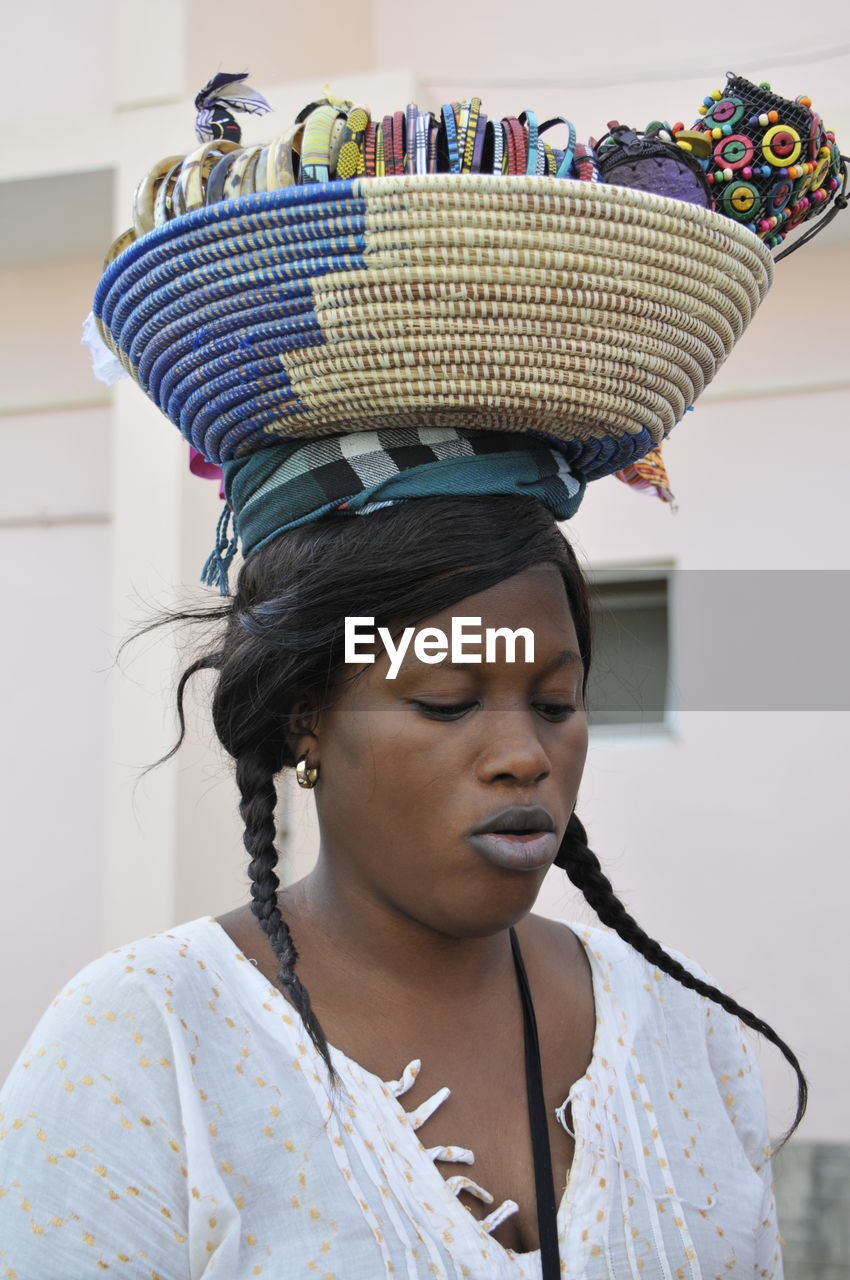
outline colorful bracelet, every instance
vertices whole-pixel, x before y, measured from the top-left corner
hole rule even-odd
[[[377,141],[379,126],[376,122],[370,120],[366,130],[364,152],[364,161],[365,177],[370,178],[376,176]]]
[[[517,118],[509,117],[502,121],[507,133],[508,174],[517,176],[526,173],[526,138],[525,131]]]
[[[443,104],[441,111],[446,138],[449,162],[449,172],[455,174],[460,172],[455,104]]]
[[[163,225],[169,218],[173,216],[172,193],[182,166],[182,159],[173,166],[159,184],[154,202],[154,223],[157,227]]]
[[[330,171],[331,134],[339,114],[336,106],[325,102],[310,113],[305,122],[301,159],[301,182],[329,182]]]
[[[595,153],[591,147],[581,144],[577,144],[575,150],[574,164],[578,180],[597,183],[601,181],[601,177]]]
[[[562,116],[556,116],[546,121],[538,130],[538,135],[542,134],[558,124],[563,124],[568,129],[568,142],[566,150],[558,153],[560,157],[557,170],[554,175],[560,178],[570,177],[572,168],[576,144],[576,129],[572,121]]]
[[[240,150],[229,169],[225,182],[225,199],[232,199],[251,192],[254,188],[256,164],[261,150],[260,146],[256,146]],[[174,207],[176,211],[179,200],[178,194],[179,188],[179,182],[175,188],[173,199],[177,197]]]
[[[423,175],[429,173],[429,147],[431,131],[431,114],[421,113],[417,109],[413,123],[412,136],[409,131],[408,140],[408,150],[412,158],[411,172],[418,175]]]
[[[268,172],[269,156],[271,148],[270,145],[266,145],[261,150],[257,159],[256,166],[254,172],[254,192],[264,192],[268,190]]]
[[[468,104],[465,121],[462,116],[463,129],[459,133],[459,148],[462,157],[461,164],[461,171],[467,173],[473,172],[473,165],[475,145],[481,106],[481,98],[472,98]]]
[[[385,115],[379,127],[377,153],[376,176],[382,176],[392,172],[392,115]]]
[[[394,134],[394,117],[391,113],[382,119],[382,133],[384,172],[389,176],[396,174],[395,163]]]
[[[405,144],[404,134],[405,122],[405,112],[398,111],[393,114],[392,121],[392,142],[393,174],[400,175],[404,173]]]
[[[344,127],[335,173],[335,177],[342,180],[364,175],[366,171],[365,156],[365,135],[370,122],[366,109],[356,106],[349,114]]]
[[[429,141],[428,172],[435,175],[438,171],[438,161],[440,128],[439,122],[435,120],[433,116],[429,116]]]
[[[346,115],[339,115],[333,124],[330,132],[328,165],[329,175],[335,175],[338,170],[338,161],[346,124]]]
[[[405,135],[403,151],[403,172],[408,175],[414,175],[417,171],[416,130],[416,123],[418,115],[418,106],[414,103],[408,103],[405,112]]]
[[[458,149],[460,172],[463,172],[463,165],[465,157],[466,136],[471,106],[470,100],[463,100],[458,106],[456,110]]]
[[[493,121],[493,158],[492,173],[497,175],[503,173],[503,161],[505,157],[505,142],[504,129],[501,121]]]
[[[575,126],[571,120],[566,120],[569,132],[569,139],[567,148],[556,173],[557,177],[565,178],[569,176],[572,170],[576,147],[576,131]]]
[[[526,176],[533,176],[539,172],[538,163],[539,148],[538,143],[539,133],[536,113],[530,110],[522,112],[519,117],[520,124],[527,127],[527,155],[525,172]]]
[[[485,113],[481,112],[478,118],[478,123],[474,140],[471,172],[479,174],[482,170],[482,160],[484,148],[484,144],[487,131],[488,119]]]
[[[156,195],[162,183],[173,169],[175,165],[182,165],[183,157],[175,154],[162,160],[153,166],[138,185],[133,198],[133,226],[138,237],[154,228],[154,210]]]
[[[205,204],[214,204],[225,198],[225,187],[227,175],[236,157],[233,152],[222,157],[214,166],[206,183]]]

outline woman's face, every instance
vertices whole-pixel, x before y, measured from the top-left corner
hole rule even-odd
[[[320,764],[320,779],[315,791],[321,837],[321,875],[332,877],[336,888],[367,897],[421,924],[454,937],[491,935],[530,911],[544,877],[557,852],[576,799],[587,751],[587,722],[582,700],[583,669],[563,581],[555,565],[547,564],[524,571],[425,620],[415,628],[437,627],[451,640],[453,617],[480,618],[480,623],[466,629],[484,634],[487,628],[531,629],[534,639],[533,661],[527,663],[523,641],[518,639],[514,662],[508,662],[504,640],[498,640],[493,661],[450,666],[452,654],[434,666],[417,659],[412,641],[394,679],[387,678],[392,664],[383,643],[371,647],[377,659],[317,718],[314,734],[299,740],[299,754],[309,751],[309,764]],[[472,834],[495,815],[496,833]],[[502,835],[514,820],[532,831]],[[466,644],[466,651],[485,654],[484,646]],[[344,670],[349,676],[362,669],[360,662]],[[502,813],[516,808],[546,812]]]

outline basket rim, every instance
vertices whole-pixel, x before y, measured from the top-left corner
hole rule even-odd
[[[576,213],[589,202],[597,206],[597,218],[604,207],[632,208],[679,221],[687,240],[687,229],[699,227],[752,250],[767,270],[768,286],[773,275],[774,260],[769,248],[748,228],[725,215],[685,201],[611,183],[593,183],[535,175],[433,174],[429,175],[392,175],[303,184],[247,194],[188,211],[137,237],[104,266],[95,300],[106,291],[105,283],[153,248],[207,227],[234,222],[233,231],[238,234],[240,224],[264,213],[287,210],[338,209],[344,214],[344,205],[371,195],[369,213],[379,208],[374,196],[392,199],[409,192],[433,194],[437,205],[453,193],[488,191],[504,195],[507,207],[525,195],[544,197],[557,203],[576,202]],[[470,205],[467,213],[474,219],[475,207]],[[128,232],[124,232],[112,244],[118,244]],[[720,253],[728,246],[717,245]]]

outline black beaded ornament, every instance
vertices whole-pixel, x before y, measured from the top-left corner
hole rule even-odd
[[[846,205],[846,167],[833,133],[827,131],[805,94],[792,101],[777,96],[766,82],[755,84],[730,72],[724,90],[715,90],[705,97],[693,129],[710,140],[711,149],[706,174],[718,211],[750,227],[771,249],[780,244],[794,227],[821,213],[834,201],[830,215],[817,229],[826,224],[837,209]]]

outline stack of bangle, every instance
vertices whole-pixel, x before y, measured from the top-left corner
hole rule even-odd
[[[574,124],[560,116],[539,125],[534,111],[496,121],[488,119],[478,97],[444,105],[438,115],[421,111],[416,103],[374,121],[366,108],[331,98],[309,104],[298,116],[294,126],[264,147],[241,147],[229,137],[209,140],[185,157],[173,155],[155,165],[139,184],[134,201],[133,234],[137,237],[179,215],[220,201],[295,185],[361,177],[447,173],[537,175],[597,182],[601,179],[592,145],[577,146]],[[558,125],[567,129],[567,145],[561,149],[544,141],[541,135]]]
[[[394,175],[462,174],[532,176],[633,186],[703,204],[743,223],[773,247],[798,222],[822,210],[826,202],[845,203],[842,159],[833,135],[826,132],[804,96],[791,105],[769,93],[768,87],[730,77],[725,98],[718,89],[700,106],[702,116],[691,129],[656,121],[642,134],[614,124],[601,142],[578,143],[574,123],[561,115],[540,123],[532,110],[496,121],[488,118],[478,97],[442,105],[438,115],[421,111],[416,103],[373,120],[368,109],[329,95],[304,107],[291,128],[266,146],[238,146],[239,126],[227,110],[218,110],[214,93],[204,98],[206,116],[222,117],[218,124],[206,122],[203,145],[184,157],[171,155],[154,166],[138,186],[133,205],[133,227],[116,240],[107,258],[108,262],[137,238],[181,214],[226,200],[298,185]],[[558,126],[567,132],[564,147],[554,146],[542,136]],[[691,176],[679,181],[676,171],[690,168]],[[757,151],[760,164],[744,164]],[[772,111],[758,115],[763,101]],[[242,92],[264,100],[243,85]]]

